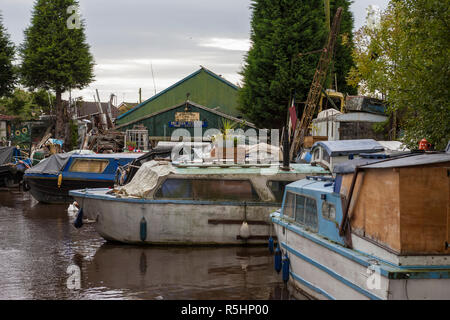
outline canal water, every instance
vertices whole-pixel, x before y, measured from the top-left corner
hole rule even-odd
[[[86,224],[80,229],[74,229],[73,224],[74,217],[69,217],[66,205],[46,205],[38,203],[29,193],[12,190],[0,192],[0,299],[134,299],[179,300],[210,299],[223,300],[236,299],[293,300],[282,281],[281,274],[275,273],[273,258],[266,247],[143,247],[106,243],[95,231],[94,224]]]

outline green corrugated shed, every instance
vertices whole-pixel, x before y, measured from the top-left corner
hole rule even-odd
[[[197,103],[208,108],[214,109],[231,116],[236,117],[241,116],[237,109],[237,86],[231,83],[220,76],[201,66],[199,70],[145,101],[129,111],[119,116],[116,120],[116,125],[122,125],[156,112],[185,102],[189,92],[189,100]]]
[[[238,124],[236,129],[240,128],[245,131],[251,128],[257,129],[253,124],[218,111],[206,107],[193,102],[189,101],[146,115],[142,117],[115,127],[117,130],[124,131],[128,129],[133,129],[136,125],[145,126],[151,139],[160,138],[170,138],[174,130],[180,128],[188,130],[192,138],[194,137],[194,131],[193,124],[189,123],[188,125],[175,123],[176,112],[185,113],[199,113],[199,120],[203,123],[202,132],[202,137],[207,129],[221,129],[223,119],[229,120]]]

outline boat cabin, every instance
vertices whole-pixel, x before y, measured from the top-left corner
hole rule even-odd
[[[402,156],[380,160],[368,157],[341,164],[335,167],[336,180],[335,189],[341,196],[350,201],[346,215],[348,219],[351,232],[361,238],[371,242],[397,255],[449,255],[450,251],[448,247],[450,222],[450,153],[411,153]]]
[[[74,200],[68,195],[70,190],[77,189],[90,188],[113,187],[116,178],[117,168],[125,165],[138,158],[142,154],[136,153],[98,154],[92,154],[65,153],[61,154],[56,154],[43,160],[33,167],[27,170],[24,175],[25,189],[30,191],[34,198],[39,201],[45,203],[67,203]]]
[[[291,170],[287,171],[280,170],[279,165],[273,166],[241,166],[233,165],[229,166],[211,165],[186,166],[166,163],[159,165],[154,161],[144,163],[134,177],[132,181],[121,188],[118,194],[154,199],[190,200],[199,201],[240,201],[281,203],[286,185],[292,182],[303,178],[307,175],[320,175],[329,174],[329,172],[319,167],[315,167],[305,164],[291,164]],[[164,174],[159,174],[159,170],[164,170]],[[165,169],[154,169],[159,167]]]
[[[321,177],[310,177],[287,185],[285,191],[283,203],[280,213],[285,222],[288,223],[299,231],[303,229],[340,244],[344,245],[345,243],[343,238],[339,236],[339,224],[342,219],[342,204],[340,195],[334,192],[333,183],[334,179],[328,175]]]
[[[379,143],[372,139],[363,139],[359,140],[350,140],[328,141],[319,141],[314,144],[311,150],[311,159],[310,161],[311,165],[320,165],[332,171],[334,166],[339,163],[347,161],[348,159],[352,159],[362,153],[374,153],[383,151],[386,149]]]

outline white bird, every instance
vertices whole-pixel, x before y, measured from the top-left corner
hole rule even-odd
[[[68,214],[68,216],[72,217],[76,215],[77,214],[79,209],[78,210],[77,203],[75,202],[72,204],[70,204],[67,210]]]

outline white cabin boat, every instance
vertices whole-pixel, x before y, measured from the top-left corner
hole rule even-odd
[[[92,189],[71,191],[70,195],[74,197],[83,210],[85,216],[96,221],[96,229],[101,236],[107,240],[138,244],[252,244],[265,243],[271,234],[270,213],[280,207],[285,185],[309,175],[319,175],[330,174],[325,169],[304,164],[293,164],[288,171],[281,170],[278,164],[273,166],[237,165],[212,165],[204,166],[193,164],[175,166],[167,162],[150,161],[142,165],[130,183],[116,189]]]
[[[277,262],[283,256],[283,273],[294,295],[301,292],[317,299],[450,299],[450,251],[449,247],[450,205],[449,175],[450,153],[410,154],[379,160],[376,156],[357,159],[337,165],[335,169],[336,177],[327,180],[318,178],[303,179],[286,186],[282,208],[271,215],[278,239]]]

